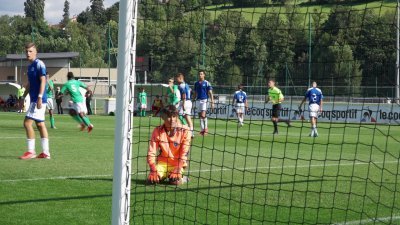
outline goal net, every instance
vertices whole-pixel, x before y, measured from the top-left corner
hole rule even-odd
[[[135,66],[134,106],[131,171],[130,201],[128,207],[130,224],[396,224],[400,223],[400,126],[400,109],[398,101],[397,1],[325,1],[215,0],[140,0],[138,5],[136,57],[140,57],[140,66]],[[201,69],[205,71],[205,78],[213,86],[214,108],[207,107],[208,133],[203,135],[197,108],[191,109],[194,129],[184,175],[186,182],[178,186],[164,182],[150,186],[146,181],[150,171],[146,158],[153,129],[164,122],[151,108],[157,95],[166,105],[166,82],[181,72],[194,93]],[[314,81],[323,94],[322,111],[316,112],[318,136],[313,132],[309,109],[309,97],[300,109],[301,102]],[[268,99],[268,82],[271,78],[284,95],[277,125],[278,133],[274,135],[273,104]],[[242,91],[246,92],[248,106],[245,110],[243,124],[238,119],[233,98],[239,84],[243,85]],[[144,115],[137,107],[137,97],[142,87],[147,94],[147,107]]]

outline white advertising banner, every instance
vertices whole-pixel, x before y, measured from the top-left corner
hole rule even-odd
[[[328,102],[323,104],[323,110],[319,117],[319,121],[330,122],[339,122],[358,123],[362,122],[373,123],[391,123],[400,124],[400,109],[399,105],[393,104],[368,104],[346,103],[336,103]],[[245,115],[247,119],[258,120],[270,120],[272,113],[272,104],[267,104],[254,102],[249,105],[249,109]],[[295,120],[309,119],[308,104],[303,107],[304,112],[299,113],[298,104],[288,104],[282,103],[282,109],[279,116],[286,119]],[[222,104],[216,104],[213,111],[210,107],[207,111],[208,117],[223,119],[228,119],[236,116],[234,113],[232,105]]]

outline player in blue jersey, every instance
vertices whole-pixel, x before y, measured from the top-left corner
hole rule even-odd
[[[244,118],[244,114],[246,110],[247,112],[248,107],[247,96],[246,92],[243,91],[243,85],[238,85],[238,89],[235,93],[232,100],[232,104],[235,108],[236,114],[238,118],[238,123],[240,127],[243,126]]]
[[[45,92],[47,82],[46,75],[47,73],[45,64],[41,60],[37,58],[37,49],[34,43],[27,43],[25,46],[25,50],[26,56],[30,64],[29,64],[27,73],[28,77],[28,83],[26,86],[26,91],[23,97],[25,97],[29,92],[30,98],[30,104],[24,122],[24,127],[26,131],[28,151],[18,158],[25,160],[35,158],[46,159],[50,159],[48,133],[45,124],[45,114],[47,99],[46,90]],[[34,121],[41,136],[41,141],[42,153],[36,156],[35,145],[35,134],[33,126]]]
[[[195,90],[194,95],[194,99],[196,99],[196,107],[199,112],[200,121],[201,129],[202,129],[200,133],[202,135],[206,135],[208,132],[208,123],[206,115],[207,108],[209,101],[211,104],[211,108],[214,109],[214,99],[212,90],[213,90],[211,85],[205,78],[206,75],[204,70],[200,70],[199,73],[199,80],[195,83],[194,88]]]
[[[191,117],[192,106],[191,95],[191,89],[184,79],[184,75],[183,73],[179,73],[175,76],[176,82],[177,80],[179,90],[181,95],[181,100],[179,108],[179,114],[185,118],[188,125],[190,129],[192,139],[194,136],[193,127],[193,123]]]
[[[322,111],[323,97],[322,91],[318,88],[317,89],[317,84],[315,81],[312,83],[312,87],[308,89],[303,100],[302,101],[299,106],[299,110],[301,111],[301,108],[304,102],[307,100],[309,101],[309,114],[311,121],[311,132],[309,136],[314,137],[318,137],[317,126],[317,120],[319,115]]]

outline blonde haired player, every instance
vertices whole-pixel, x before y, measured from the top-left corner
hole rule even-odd
[[[47,129],[45,125],[45,114],[47,98],[45,89],[46,87],[46,67],[42,60],[37,58],[37,49],[35,43],[27,43],[25,46],[26,57],[30,63],[27,74],[28,76],[28,83],[26,86],[26,91],[23,95],[24,99],[29,92],[30,98],[30,104],[24,122],[24,127],[26,131],[27,139],[27,143],[28,151],[18,158],[25,160],[35,158],[46,159],[50,159],[49,142]],[[35,144],[35,133],[33,127],[33,122],[35,122],[41,137],[41,144],[43,152],[36,157]]]
[[[178,109],[173,105],[169,105],[161,110],[161,117],[164,122],[161,126],[156,127],[153,131],[149,145],[147,157],[147,162],[150,168],[150,173],[148,177],[148,183],[158,183],[164,180],[168,179],[169,183],[177,185],[183,183],[184,181],[182,174],[187,166],[187,155],[189,151],[191,138],[188,126],[180,124],[178,117]]]

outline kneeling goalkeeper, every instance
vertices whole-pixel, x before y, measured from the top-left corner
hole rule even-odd
[[[168,178],[169,183],[177,185],[183,183],[182,174],[187,165],[186,161],[190,146],[191,139],[189,126],[182,125],[179,121],[177,108],[173,105],[169,105],[161,110],[161,117],[164,122],[161,126],[156,127],[153,131],[149,145],[147,159],[150,169],[150,173],[148,177],[148,183],[158,183]]]

